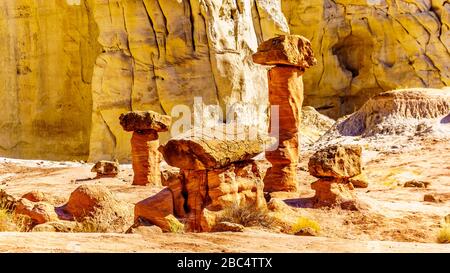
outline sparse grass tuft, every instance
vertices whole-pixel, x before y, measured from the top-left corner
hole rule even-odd
[[[169,231],[172,233],[183,233],[185,230],[185,225],[176,218],[174,216],[170,215],[171,216],[166,217],[166,220],[169,225]]]
[[[450,224],[446,223],[444,224],[443,224],[440,230],[439,230],[437,239],[438,243],[450,243]]]
[[[0,232],[18,232],[16,231],[22,232],[29,231],[32,225],[31,219],[29,217],[21,215],[16,215],[14,212],[15,203],[15,199],[11,196],[7,194],[4,190],[0,190]]]
[[[30,232],[33,226],[34,226],[33,223],[32,219],[28,216],[22,215],[13,215],[13,219],[16,229],[16,231],[23,232]]]
[[[306,217],[299,217],[297,221],[291,228],[291,232],[294,234],[306,229],[310,229],[314,231],[315,233],[319,233],[320,231],[320,226],[317,222]]]
[[[11,215],[6,209],[0,208],[0,232],[11,231],[12,227],[13,229],[13,224]]]
[[[26,232],[30,231],[32,225],[32,221],[31,220],[28,216],[20,215],[16,215],[12,212],[4,207],[0,207],[0,232]]]
[[[273,228],[276,223],[276,221],[273,217],[269,215],[269,211],[264,208],[259,208],[253,205],[249,205],[243,206],[234,205],[225,209],[222,216],[218,222],[229,222],[239,224],[246,227],[259,226],[267,228]]]

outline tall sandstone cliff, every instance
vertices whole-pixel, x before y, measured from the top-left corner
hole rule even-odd
[[[0,7],[0,117],[0,155],[5,156],[32,158],[78,159],[85,158],[89,148],[92,100],[91,91],[91,82],[95,59],[97,54],[96,37],[96,28],[86,11],[78,6],[68,5],[65,1],[51,0],[34,1],[26,0],[0,0]]]
[[[265,0],[223,0],[44,0],[1,0],[0,29],[3,37],[0,50],[2,65],[0,76],[2,84],[0,91],[2,107],[0,111],[0,151],[2,155],[30,158],[73,159],[129,159],[131,134],[124,132],[120,126],[118,118],[121,113],[131,110],[152,110],[169,114],[174,105],[182,104],[192,107],[195,96],[201,97],[205,105],[218,104],[225,110],[227,105],[231,108],[238,102],[245,104],[267,105],[267,86],[266,69],[252,63],[251,54],[256,51],[259,42],[279,34],[289,33],[289,28],[281,11],[280,2]]]
[[[275,35],[290,32],[278,1],[260,0],[256,1],[244,0],[189,0],[88,0],[87,5],[99,29],[98,41],[103,50],[96,60],[92,82],[93,112],[90,146],[90,160],[112,156],[121,160],[129,157],[129,142],[130,134],[123,131],[118,122],[120,113],[130,110],[151,110],[169,114],[175,105],[193,106],[195,97],[201,97],[205,105],[220,105],[223,109],[230,108],[238,102],[253,104],[267,104],[267,82],[265,69],[252,63],[251,54],[256,51],[259,42]]]
[[[288,21],[292,33],[303,35],[311,40],[318,64],[307,72],[304,77],[306,97],[305,104],[321,109],[325,113],[335,118],[355,111],[371,97],[381,92],[401,87],[441,87],[450,85],[450,2],[446,0],[316,0],[312,1],[294,0],[282,0],[282,9]]]
[[[313,1],[293,0],[17,0],[0,0],[0,32],[3,38],[0,44],[1,65],[0,72],[0,154],[5,156],[59,159],[110,159],[129,160],[131,134],[122,131],[118,119],[120,113],[132,110],[151,110],[170,114],[174,105],[183,104],[192,107],[195,96],[201,96],[205,105],[219,104],[223,107],[238,108],[243,104],[267,105],[267,78],[265,68],[252,63],[251,56],[260,42],[276,35],[290,32],[311,38],[319,64],[305,74],[306,104],[319,107],[321,111],[335,117],[352,112],[374,94],[397,87],[441,87],[449,84],[450,2],[443,0],[317,0]],[[250,121],[253,117],[242,115]]]

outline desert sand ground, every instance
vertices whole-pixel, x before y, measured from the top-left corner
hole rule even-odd
[[[365,173],[369,181],[369,187],[364,189],[356,189],[357,196],[366,209],[359,211],[346,211],[339,209],[314,209],[310,207],[310,198],[314,195],[309,184],[316,179],[308,175],[306,168],[310,153],[304,152],[299,166],[300,194],[283,194],[278,196],[288,205],[290,217],[305,216],[318,222],[321,227],[320,237],[304,237],[271,232],[255,228],[249,228],[242,233],[197,233],[176,234],[170,233],[126,234],[64,233],[0,233],[0,252],[7,252],[450,252],[450,245],[435,243],[440,221],[450,213],[450,141],[423,139],[410,149],[395,148],[387,152],[379,152],[366,147],[363,156]],[[160,188],[131,186],[132,172],[130,165],[121,165],[121,171],[117,178],[92,179],[96,176],[90,172],[92,165],[87,163],[17,160],[2,158],[0,162],[0,188],[17,197],[25,193],[38,189],[57,198],[59,204],[63,204],[73,190],[82,184],[101,184],[107,186],[120,199],[133,204],[158,192]],[[430,182],[429,188],[404,188],[403,183],[412,180]],[[423,202],[423,196],[430,193],[440,198],[440,202]]]
[[[138,234],[100,234],[88,233],[84,234],[74,233],[0,233],[0,252],[113,252],[148,252],[152,253],[189,252],[213,252],[217,253],[240,252],[255,252],[259,253],[286,252],[396,252],[406,253],[411,252],[443,252],[450,253],[450,246],[431,243],[412,243],[385,241],[360,241],[321,237],[304,237],[266,232],[259,230],[248,230],[242,233],[211,233],[171,234],[167,233],[145,236]]]

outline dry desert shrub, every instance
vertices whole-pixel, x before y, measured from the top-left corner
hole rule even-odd
[[[441,229],[439,230],[437,239],[438,243],[450,243],[450,224],[446,223],[447,224],[442,225]]]
[[[234,205],[224,209],[223,213],[218,222],[227,222],[239,224],[245,227],[250,227],[259,226],[267,228],[273,228],[277,221],[271,216],[266,208],[260,208],[253,205],[246,205],[244,206]]]
[[[0,232],[11,231],[13,228],[13,223],[11,215],[6,209],[0,208]]]
[[[450,225],[449,225],[442,227],[439,231],[437,240],[439,244],[440,243],[450,243]]]
[[[166,217],[166,219],[168,223],[169,227],[169,231],[172,233],[184,233],[185,231],[185,224],[177,219],[178,218],[172,217]]]
[[[27,216],[21,215],[17,215],[5,208],[0,205],[0,232],[27,232],[31,230],[31,226],[32,222],[30,218]]]
[[[13,218],[13,219],[16,229],[16,231],[23,232],[30,232],[33,227],[33,223],[32,219],[28,216],[24,215],[15,215],[14,213]]]
[[[316,234],[318,234],[320,231],[320,227],[319,223],[313,220],[306,217],[299,217],[297,221],[295,223],[291,228],[291,232],[292,234],[296,234],[303,231],[310,229]]]

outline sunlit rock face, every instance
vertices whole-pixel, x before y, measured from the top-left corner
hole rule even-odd
[[[91,23],[89,16],[80,5],[69,5],[63,0],[34,1],[30,0],[0,0],[0,60],[1,64],[0,71],[0,155],[5,156],[31,158],[69,159],[85,159],[89,149],[92,101],[91,96],[91,82],[95,59],[99,50],[96,43],[96,25]]]
[[[290,32],[279,1],[257,0],[196,1],[180,0],[21,0],[15,1],[1,0],[0,29],[2,33],[1,52],[2,68],[0,72],[2,87],[0,93],[2,104],[0,119],[1,132],[0,139],[1,154],[9,156],[60,159],[118,159],[124,161],[130,158],[130,134],[121,129],[118,118],[121,113],[131,110],[150,110],[170,114],[173,107],[182,104],[192,107],[195,96],[201,97],[204,105],[221,105],[225,117],[227,105],[231,111],[243,109],[241,117],[244,122],[254,122],[258,120],[246,112],[245,105],[267,105],[267,81],[265,68],[252,63],[251,54],[256,50],[258,43],[275,35]]]
[[[130,133],[123,132],[117,116],[131,110],[149,110],[170,114],[175,105],[184,104],[192,108],[195,96],[200,96],[205,107],[200,115],[211,116],[212,106],[219,104],[223,109],[223,117],[235,110],[243,123],[267,123],[267,116],[255,118],[250,106],[267,106],[267,70],[253,63],[251,57],[259,43],[279,34],[301,34],[311,40],[318,63],[304,75],[306,97],[303,105],[311,105],[334,118],[354,111],[370,97],[383,91],[400,87],[441,87],[450,83],[449,30],[450,2],[442,0],[333,0],[303,1],[299,0],[16,0],[0,0],[0,59],[2,65],[0,69],[0,156],[53,159],[130,160]],[[162,142],[168,138],[161,135]]]
[[[321,109],[321,112],[335,118],[355,111],[369,98],[381,92],[401,87],[441,87],[450,85],[449,54],[450,36],[449,27],[450,2],[442,0],[321,0],[314,1],[282,0],[282,7],[293,34],[300,34],[311,40],[318,64],[306,73],[304,78],[306,97],[305,104]]]
[[[88,0],[86,3],[99,29],[98,41],[104,51],[96,59],[92,82],[93,111],[92,116],[92,129],[90,141],[90,160],[96,160],[102,158],[113,157],[121,160],[129,158],[129,142],[130,134],[123,131],[119,126],[117,117],[124,111],[133,110],[150,110],[170,114],[174,106],[181,105],[193,106],[195,97],[201,97],[204,105],[221,105],[225,117],[227,109],[237,108],[236,104],[267,105],[267,82],[265,69],[252,62],[251,55],[257,48],[258,42],[278,34],[287,33],[289,30],[278,1],[269,1],[229,0],[225,1],[149,0]],[[242,120],[255,120],[255,118],[244,115]]]

